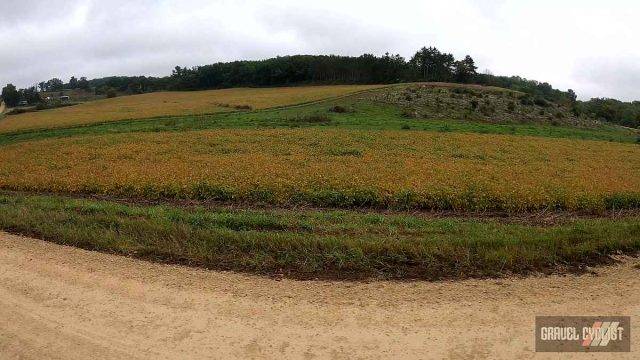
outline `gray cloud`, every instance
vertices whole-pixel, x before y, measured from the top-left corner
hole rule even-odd
[[[616,97],[621,100],[631,101],[632,100],[640,100],[640,57],[620,59],[619,58],[596,58],[582,59],[577,62],[576,69],[573,75],[574,79],[581,82],[583,95],[586,97],[611,97],[606,94],[621,94]]]
[[[4,0],[0,6],[0,23],[2,27],[11,26],[15,26],[20,27],[24,25],[29,26],[40,26],[54,19],[65,16],[76,9],[78,5],[79,1],[51,0],[47,1],[33,0]]]
[[[640,97],[637,87],[639,70],[640,48],[632,47],[640,27],[633,15],[640,10],[640,3],[630,0],[613,0],[606,3],[594,0],[581,0],[521,2],[469,0],[435,1],[400,0],[383,4],[362,0],[328,0],[310,3],[292,0],[140,0],[136,1],[60,0],[5,0],[0,5],[0,84],[11,82],[21,87],[56,76],[68,79],[71,75],[93,77],[112,75],[167,75],[175,65],[190,66],[239,59],[256,59],[300,53],[326,53],[356,55],[366,52],[380,54],[387,51],[408,57],[422,45],[435,45],[460,57],[468,53],[475,57],[481,69],[487,68],[498,74],[517,74],[551,83],[560,88],[574,88],[582,97],[603,96],[628,99]]]

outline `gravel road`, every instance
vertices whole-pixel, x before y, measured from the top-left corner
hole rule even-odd
[[[157,264],[51,244],[42,241],[0,233],[0,359],[191,359],[276,358],[309,359],[406,358],[495,359],[534,358],[534,315],[632,315],[632,326],[640,323],[640,259],[627,258],[617,265],[597,269],[597,273],[579,276],[557,276],[447,282],[347,282],[276,280],[257,276]],[[640,338],[640,329],[632,333],[632,348],[637,351]],[[602,356],[569,355],[560,358],[594,359]],[[638,358],[640,354],[636,352],[614,358]],[[535,358],[559,358],[538,354]]]

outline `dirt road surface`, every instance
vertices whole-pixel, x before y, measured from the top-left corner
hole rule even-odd
[[[637,259],[628,259],[619,265],[601,268],[592,275],[539,277],[497,280],[473,280],[457,282],[373,282],[365,283],[277,280],[254,276],[156,264],[66,247],[31,239],[0,233],[0,359],[177,359],[290,358],[298,359],[441,358],[459,359],[570,358],[588,359],[603,358],[602,354],[547,355],[534,353],[534,315],[631,315],[633,325],[640,324],[640,271]],[[631,332],[634,353],[611,356],[617,358],[638,358],[639,329]]]

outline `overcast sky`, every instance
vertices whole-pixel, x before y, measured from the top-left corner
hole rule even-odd
[[[0,84],[12,82],[21,88],[56,76],[68,81],[71,75],[91,78],[112,75],[168,75],[175,65],[192,66],[239,59],[258,59],[290,54],[333,54],[348,55],[397,53],[408,58],[423,45],[433,45],[458,57],[471,54],[482,71],[486,69],[497,75],[517,75],[548,82],[560,89],[574,88],[582,99],[599,96],[631,100],[640,100],[640,18],[640,0],[538,0],[534,1],[478,0],[401,0],[378,2],[371,0],[327,0],[308,2],[300,0],[102,0],[0,0]]]

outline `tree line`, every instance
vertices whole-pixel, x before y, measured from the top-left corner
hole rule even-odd
[[[223,62],[189,68],[176,66],[170,75],[165,77],[110,77],[88,80],[84,77],[72,77],[67,84],[56,78],[39,83],[37,87],[17,90],[10,83],[2,92],[2,97],[9,107],[22,100],[32,103],[39,101],[38,92],[61,91],[65,89],[84,89],[99,95],[114,96],[118,93],[135,94],[168,90],[186,91],[235,87],[265,87],[319,84],[382,84],[408,82],[443,82],[470,83],[507,88],[523,92],[535,99],[571,105],[575,113],[592,115],[614,123],[637,127],[640,120],[640,114],[637,103],[625,103],[608,99],[594,99],[585,103],[576,101],[576,93],[572,89],[565,92],[553,88],[550,84],[515,76],[497,76],[487,73],[478,73],[475,61],[469,55],[457,60],[451,53],[443,52],[434,47],[423,47],[408,60],[399,55],[386,54],[382,56],[367,54],[356,57],[329,55],[299,55],[278,57],[264,60]]]

